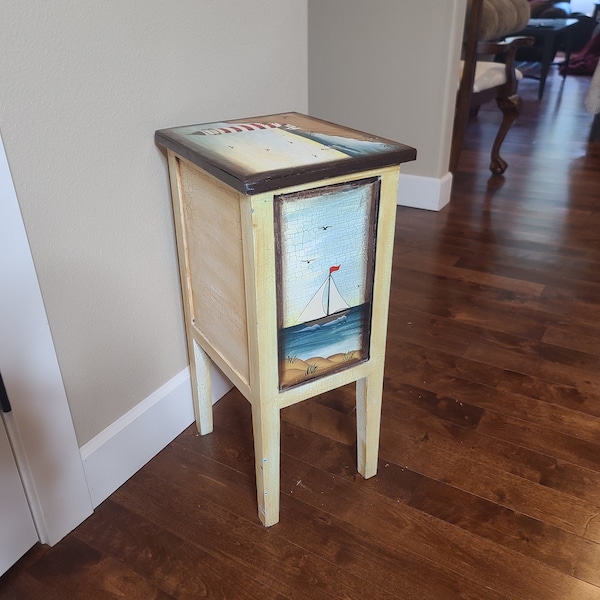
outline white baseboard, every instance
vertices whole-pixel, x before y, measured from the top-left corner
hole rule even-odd
[[[401,172],[399,179],[398,205],[435,211],[439,211],[450,201],[450,197],[452,185],[452,173],[449,172],[441,178],[434,178],[405,174]]]
[[[189,367],[173,378],[83,446],[80,450],[85,474],[94,509],[123,484],[194,421],[191,385]],[[231,384],[217,368],[213,366],[212,377],[213,404],[232,388]]]
[[[94,509],[106,499],[194,421],[191,385],[189,369],[185,369],[83,446],[80,450],[86,479]],[[449,202],[453,174],[448,173],[440,179],[401,174],[399,181],[399,205],[438,211]],[[212,381],[213,403],[230,390],[232,385],[213,364]]]

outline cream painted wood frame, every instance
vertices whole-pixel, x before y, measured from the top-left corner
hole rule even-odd
[[[366,479],[376,474],[378,451],[387,323],[399,166],[374,169],[263,193],[245,195],[228,186],[169,149],[168,156],[176,229],[196,419],[199,432],[206,435],[213,429],[209,367],[209,358],[225,373],[251,404],[252,412],[259,517],[266,527],[279,521],[280,435],[280,409],[349,383],[356,382],[358,470]],[[279,389],[274,209],[274,196],[363,179],[378,177],[381,181],[377,228],[369,360],[345,369],[286,389]]]

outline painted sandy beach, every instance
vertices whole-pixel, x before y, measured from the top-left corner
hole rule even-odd
[[[351,351],[351,352],[335,354],[327,358],[319,357],[315,357],[304,360],[298,358],[281,361],[279,367],[280,387],[289,387],[336,371],[361,362],[364,358],[361,350]]]

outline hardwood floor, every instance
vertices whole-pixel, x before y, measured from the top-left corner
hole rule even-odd
[[[281,523],[266,531],[256,515],[250,406],[235,390],[215,406],[215,433],[201,438],[188,429],[98,508],[93,516],[53,548],[37,546],[0,580],[2,600],[223,598],[248,599],[358,599],[581,600],[600,599],[600,144],[586,142],[592,120],[581,103],[590,78],[570,77],[564,82],[554,74],[549,77],[543,101],[537,102],[537,81],[525,80],[520,85],[525,111],[507,138],[502,154],[510,165],[504,177],[490,177],[486,167],[498,117],[493,107],[483,109],[468,130],[450,205],[438,213],[400,207],[397,224],[379,467],[378,476],[365,482],[356,472],[353,389],[344,388],[282,411]]]

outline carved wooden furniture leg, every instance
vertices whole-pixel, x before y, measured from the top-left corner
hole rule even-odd
[[[507,164],[499,155],[500,147],[507,133],[517,116],[520,101],[516,95],[519,75],[514,66],[515,53],[518,48],[533,43],[533,37],[505,37],[514,30],[503,30],[507,27],[516,27],[517,31],[526,25],[530,10],[526,0],[513,0],[515,21],[522,21],[521,25],[500,26],[494,31],[482,30],[483,13],[494,8],[495,0],[468,0],[466,11],[466,22],[456,106],[449,168],[453,172],[457,167],[468,116],[475,117],[481,104],[495,99],[504,116],[493,146],[490,169],[495,174],[501,174],[507,169]],[[501,0],[497,4],[506,4],[505,0]],[[502,63],[497,59],[504,57]]]
[[[507,163],[500,157],[500,148],[506,136],[512,125],[517,118],[522,104],[521,98],[517,94],[506,97],[498,97],[496,100],[499,108],[503,114],[503,118],[492,148],[491,155],[490,170],[495,174],[499,175],[504,173],[507,167]]]

